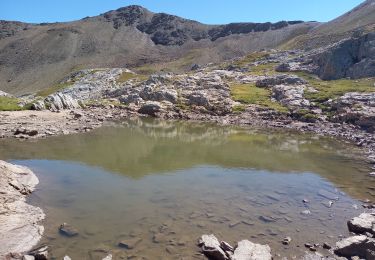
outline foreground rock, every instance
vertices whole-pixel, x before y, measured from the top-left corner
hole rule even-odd
[[[271,250],[268,245],[263,245],[252,243],[251,241],[245,240],[240,241],[234,249],[231,245],[224,241],[220,242],[213,234],[209,235],[202,235],[197,245],[200,246],[203,254],[210,260],[272,260]]]
[[[362,235],[358,235],[360,236],[355,236],[344,239],[336,243],[336,249],[333,251],[339,256],[346,257],[348,258],[357,256],[358,257],[366,259],[375,259],[370,256],[374,256],[375,248],[375,239],[367,237],[368,236]]]
[[[243,240],[239,242],[238,243],[238,244],[231,259],[234,260],[270,260],[272,259],[271,250],[269,246],[267,245],[262,245],[253,243],[247,240]]]
[[[221,248],[220,243],[216,237],[212,234],[210,235],[202,235],[202,236],[198,242],[198,246],[200,246],[202,250],[202,251],[209,259],[216,260],[225,260],[229,259],[225,251]]]
[[[348,225],[349,231],[350,231],[357,234],[364,234],[367,232],[373,235],[375,235],[375,214],[366,213],[362,213],[359,217],[356,217],[348,221]]]
[[[26,196],[32,192],[38,183],[38,180],[31,170],[25,167],[13,165],[0,160],[0,163],[0,235],[0,259],[4,258],[9,254],[21,254],[29,250],[37,244],[41,237],[45,229],[38,223],[46,217],[41,209],[30,205],[26,203]]]

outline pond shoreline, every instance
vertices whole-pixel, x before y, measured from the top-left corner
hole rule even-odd
[[[48,136],[59,135],[65,135],[71,133],[87,132],[104,125],[108,122],[134,117],[145,116],[130,112],[126,109],[98,107],[93,107],[84,110],[64,111],[59,113],[30,111],[21,111],[26,113],[15,113],[9,112],[7,117],[8,123],[6,127],[7,131],[2,133],[3,138],[7,138],[14,137],[22,139],[31,139],[44,138]],[[341,138],[345,138],[352,142],[356,141],[358,146],[366,152],[370,163],[374,149],[367,136],[374,137],[370,134],[363,132],[357,133],[358,129],[349,125],[327,124],[314,124],[291,121],[287,118],[269,119],[260,118],[259,116],[248,111],[240,114],[224,116],[215,116],[204,114],[199,114],[191,112],[182,114],[182,113],[177,114],[169,112],[158,114],[156,117],[167,120],[174,120],[178,119],[202,122],[213,122],[222,125],[228,125],[249,126],[263,128],[297,130],[301,132],[308,132]],[[51,124],[56,129],[49,134],[44,131],[51,131],[45,128]],[[33,119],[25,124],[25,117]],[[18,130],[21,124],[24,130]],[[367,142],[360,144],[364,140]],[[58,120],[54,122],[57,116]],[[28,133],[37,133],[32,135]]]
[[[357,126],[345,123],[334,123],[327,121],[305,122],[295,120],[287,115],[275,114],[268,110],[261,110],[257,107],[250,106],[244,111],[240,113],[233,113],[221,116],[204,113],[197,111],[161,111],[155,114],[150,115],[138,113],[124,107],[106,106],[92,106],[84,109],[68,110],[63,110],[58,112],[44,111],[22,111],[0,112],[0,119],[2,123],[0,126],[0,138],[36,139],[54,136],[88,132],[92,130],[100,127],[110,122],[119,121],[130,118],[147,117],[151,116],[157,118],[165,120],[184,120],[196,122],[209,122],[216,123],[220,125],[226,125],[261,128],[294,130],[303,133],[309,133],[336,138],[350,142],[355,145],[363,152],[363,158],[372,165],[375,172],[375,136],[374,134],[361,129]]]

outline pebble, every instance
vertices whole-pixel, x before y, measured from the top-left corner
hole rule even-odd
[[[290,237],[285,237],[282,242],[282,244],[287,245],[289,245],[292,240]]]

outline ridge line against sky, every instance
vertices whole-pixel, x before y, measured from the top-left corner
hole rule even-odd
[[[175,15],[208,24],[222,24],[234,22],[275,22],[283,20],[298,20],[327,22],[347,12],[364,1],[360,0],[275,0],[188,0],[181,1],[173,0],[73,0],[0,0],[0,20],[8,20],[34,23],[49,22],[64,22],[78,20],[88,16],[95,16],[107,11],[130,5],[140,5],[154,12],[162,12]]]

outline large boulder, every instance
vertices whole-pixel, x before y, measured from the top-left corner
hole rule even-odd
[[[352,219],[347,223],[349,231],[350,231],[357,234],[364,234],[367,232],[372,234],[375,235],[375,214],[366,213],[362,213],[359,217],[356,217]]]
[[[368,236],[362,235],[357,235],[359,236],[354,236],[341,240],[340,241],[336,243],[336,247],[334,250],[335,254],[339,256],[350,258],[350,257],[357,256],[366,259],[374,259],[372,258],[368,258],[368,256],[372,255],[375,251],[375,239],[367,237]]]
[[[206,93],[196,92],[191,94],[188,97],[188,103],[189,105],[193,105],[200,106],[208,108],[210,105],[209,99]]]
[[[48,108],[52,111],[57,111],[65,109],[75,109],[80,108],[80,106],[77,100],[73,99],[72,96],[65,94],[60,93],[56,93],[49,96],[45,99],[45,103],[46,103]]]
[[[146,86],[139,94],[141,98],[145,100],[156,101],[168,101],[172,103],[176,103],[178,99],[178,95],[177,91],[171,88],[165,88],[167,87],[159,88],[154,88],[150,86]]]
[[[271,250],[269,246],[267,245],[262,245],[253,243],[247,240],[243,240],[239,242],[238,243],[238,244],[234,251],[234,253],[231,259],[234,260],[270,260],[272,259]]]
[[[141,114],[144,114],[152,116],[156,116],[156,114],[162,110],[162,107],[160,103],[158,102],[147,101],[143,106],[142,104],[141,108],[137,111]]]
[[[44,110],[46,109],[45,102],[43,100],[39,100],[35,102],[34,102],[31,107],[33,109],[31,110],[35,110],[39,111]]]
[[[272,97],[284,105],[290,107],[307,107],[311,106],[309,100],[305,99],[304,96],[304,92],[306,88],[306,86],[302,85],[277,85],[273,87],[272,88]]]

